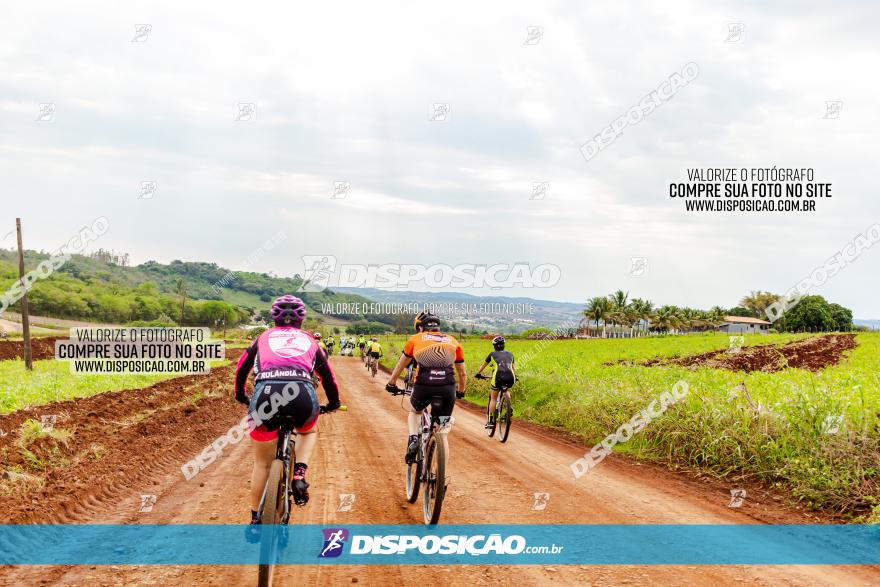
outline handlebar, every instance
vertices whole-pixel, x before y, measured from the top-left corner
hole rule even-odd
[[[407,390],[398,388],[398,387],[390,385],[386,385],[386,391],[394,396],[403,395],[407,395]]]

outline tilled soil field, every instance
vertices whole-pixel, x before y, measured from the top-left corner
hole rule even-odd
[[[755,371],[774,372],[790,367],[816,371],[838,363],[845,358],[845,353],[857,346],[855,334],[829,334],[796,341],[781,346],[765,345],[744,347],[735,352],[720,350],[701,354],[675,358],[658,358],[640,363],[645,366],[681,365],[687,367],[707,367],[737,371],[751,372]]]
[[[31,341],[33,360],[53,359],[55,355],[55,341],[61,339],[61,337],[48,337],[44,338],[33,338]],[[0,360],[23,359],[23,341],[0,341]]]
[[[113,392],[26,409],[0,417],[0,460],[3,464],[0,480],[0,523],[68,523],[87,518],[91,511],[100,509],[102,504],[136,488],[141,479],[148,479],[161,469],[186,462],[243,416],[243,406],[231,400],[233,365],[213,369],[210,374],[186,376],[163,381],[146,388]],[[23,433],[27,420],[41,421],[42,416],[55,416],[52,432],[31,437]],[[227,352],[227,358],[235,363],[241,351],[236,349]]]

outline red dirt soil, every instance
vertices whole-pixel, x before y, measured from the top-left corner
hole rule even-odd
[[[788,368],[800,368],[815,372],[838,363],[845,358],[845,353],[855,348],[857,344],[854,334],[829,334],[796,341],[781,346],[773,345],[764,345],[743,347],[738,351],[721,350],[677,358],[655,358],[640,364],[647,366],[678,365],[688,367],[706,367],[748,372],[758,371],[773,372]]]
[[[45,338],[32,338],[31,342],[33,358],[35,360],[53,359],[55,355],[55,340],[67,340],[62,337],[47,337]],[[23,359],[23,341],[0,341],[0,360]]]
[[[231,400],[233,365],[213,369],[210,374],[186,376],[163,381],[146,388],[103,393],[95,396],[28,408],[0,417],[0,460],[5,470],[21,468],[39,487],[18,487],[0,477],[0,523],[64,523],[79,519],[123,491],[130,493],[140,480],[173,462],[183,463],[190,459],[242,417],[241,405]],[[39,422],[44,414],[57,416],[54,428],[72,432],[69,438],[62,441],[49,436],[43,436],[22,446],[21,427],[28,418]],[[232,348],[226,355],[234,364],[242,351]]]

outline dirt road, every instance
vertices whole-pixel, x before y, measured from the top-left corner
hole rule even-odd
[[[585,449],[533,428],[515,427],[506,446],[485,437],[481,414],[457,408],[455,428],[451,434],[450,484],[441,523],[757,523],[761,520],[810,522],[809,518],[774,504],[746,504],[740,511],[727,508],[730,496],[716,487],[706,487],[663,470],[611,458],[577,481],[568,467]],[[319,447],[309,473],[313,489],[310,505],[297,511],[295,522],[334,525],[358,523],[421,524],[421,502],[410,506],[403,498],[403,453],[405,438],[405,413],[400,400],[383,393],[385,377],[370,378],[357,359],[334,357],[333,361],[349,410],[321,418]],[[871,567],[641,566],[464,566],[281,566],[276,572],[276,585],[335,585],[346,583],[373,585],[549,585],[683,585],[880,585],[880,569]],[[181,457],[137,485],[75,520],[84,523],[245,523],[248,511],[249,446],[243,441],[189,482],[180,471]],[[120,585],[253,585],[257,574],[254,566],[143,566],[6,568],[0,571],[0,584]],[[151,513],[137,513],[141,493],[158,496]],[[352,510],[339,513],[340,494],[355,494]],[[537,492],[550,494],[545,510],[533,509]],[[189,415],[194,418],[211,418],[213,413],[200,409]],[[236,419],[223,413],[228,428]]]

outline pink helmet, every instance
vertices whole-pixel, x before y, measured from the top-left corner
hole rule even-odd
[[[296,327],[300,327],[306,316],[306,307],[304,303],[300,298],[290,295],[285,295],[276,299],[272,305],[271,314],[276,326],[283,326],[287,325]]]

